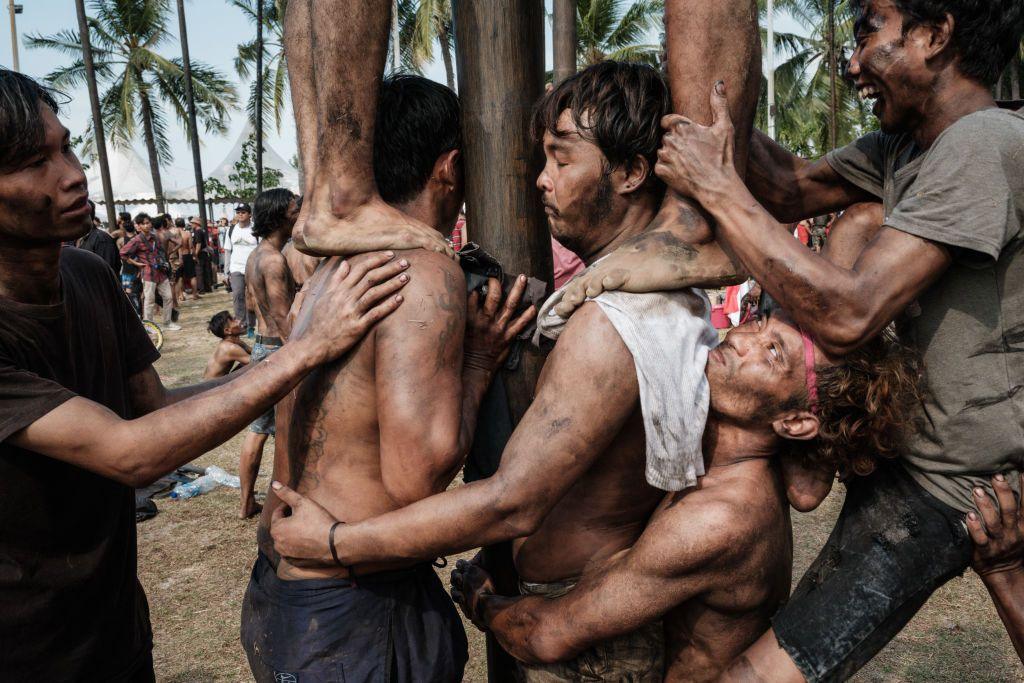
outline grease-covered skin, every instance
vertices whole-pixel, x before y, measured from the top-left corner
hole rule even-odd
[[[338,21],[339,3],[332,0],[290,3],[285,18],[285,40],[289,50],[288,71],[298,133],[299,151],[305,172],[304,200],[295,228],[295,246],[306,253],[318,255],[347,255],[382,249],[408,249],[420,247],[454,256],[453,250],[432,226],[381,200],[373,177],[373,144],[378,92],[387,49],[391,3],[387,0],[365,0],[344,3],[344,21]]]
[[[297,387],[290,401],[279,406],[273,479],[288,482],[335,514],[340,520],[351,523],[386,512],[446,488],[460,466],[468,443],[462,438],[462,350],[466,307],[465,280],[457,264],[446,257],[421,250],[400,253],[395,257],[409,262],[410,282],[404,291],[406,310],[387,328],[377,328],[341,360],[318,369]],[[338,257],[326,260],[306,285],[310,289],[297,315],[296,331],[301,330],[303,314],[317,305],[317,287],[337,265]],[[271,490],[260,523],[260,548],[269,557],[277,557],[266,530],[278,501]],[[277,568],[281,577],[345,576],[337,566],[308,573],[281,562]],[[364,256],[350,259],[356,265]]]
[[[704,439],[707,473],[695,488],[665,496],[636,544],[602,565],[591,566],[571,594],[552,600],[529,597],[507,598],[493,595],[488,576],[477,567],[461,563],[453,575],[453,595],[477,624],[491,630],[510,653],[525,662],[554,662],[569,659],[598,642],[621,635],[659,618],[665,618],[668,680],[713,680],[769,626],[769,618],[788,595],[791,576],[791,541],[788,506],[778,458],[783,438],[813,438],[817,433],[817,420],[804,410],[783,407],[804,391],[803,347],[799,331],[780,317],[736,327],[709,359],[707,374],[711,391],[711,413]],[[828,363],[819,351],[815,361]]]

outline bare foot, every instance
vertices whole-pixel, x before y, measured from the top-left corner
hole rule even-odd
[[[260,514],[262,510],[262,506],[256,502],[254,498],[250,498],[246,500],[243,500],[241,509],[240,518],[243,519],[248,519]]]
[[[304,202],[292,233],[296,246],[301,252],[320,256],[357,254],[371,251],[421,248],[455,257],[455,252],[438,231],[389,205],[377,196],[341,217],[334,212],[325,196],[328,192],[326,188]]]

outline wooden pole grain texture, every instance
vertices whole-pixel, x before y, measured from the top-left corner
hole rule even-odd
[[[463,162],[466,191],[467,225],[476,242],[501,261],[507,273],[523,273],[553,283],[550,237],[535,181],[542,166],[542,154],[530,131],[530,113],[544,86],[544,0],[454,0],[458,81],[463,125]],[[523,353],[520,369],[503,375],[513,425],[519,422],[531,402],[544,358],[531,350]],[[507,542],[484,549],[484,563],[494,577],[497,590],[505,594],[517,594],[518,586],[511,555],[511,544]],[[504,652],[493,637],[487,636],[488,680],[492,683],[516,681],[516,660]]]
[[[507,273],[524,273],[550,283],[553,279],[550,237],[535,181],[542,167],[542,154],[530,131],[531,108],[543,92],[544,62],[544,17],[542,0],[455,0],[458,80],[463,124],[463,152],[468,226],[477,242],[502,262]],[[516,423],[529,405],[542,360],[541,356],[525,352],[526,371],[507,376],[508,395]]]
[[[577,28],[576,24],[577,6],[577,0],[554,0],[553,11],[553,84],[556,85],[576,73]]]

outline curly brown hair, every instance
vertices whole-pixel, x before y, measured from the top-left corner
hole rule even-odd
[[[815,440],[789,442],[789,453],[817,464],[830,465],[837,470],[841,478],[872,473],[879,460],[897,458],[903,451],[907,438],[913,435],[919,427],[915,414],[923,399],[925,388],[923,362],[917,352],[901,344],[890,333],[883,333],[856,351],[844,357],[841,364],[817,367],[819,435]]]

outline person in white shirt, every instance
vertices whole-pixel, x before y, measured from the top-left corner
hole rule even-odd
[[[255,249],[259,240],[252,234],[251,207],[243,202],[235,207],[237,223],[227,229],[227,236],[224,240],[225,258],[228,279],[231,291],[235,318],[245,321],[248,330],[252,331],[255,326],[255,318],[246,305],[245,271],[248,258]]]

